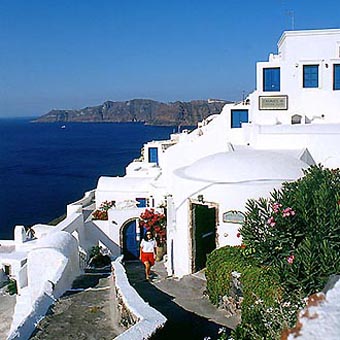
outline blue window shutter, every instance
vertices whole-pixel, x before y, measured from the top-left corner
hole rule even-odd
[[[319,66],[317,65],[304,65],[303,68],[303,87],[306,88],[316,88],[319,86],[318,81],[318,70]]]
[[[270,92],[276,91],[280,91],[280,68],[264,68],[263,71],[263,91]]]
[[[333,89],[336,90],[340,90],[340,64],[334,64],[333,75]]]
[[[247,123],[248,121],[248,110],[231,110],[231,127],[234,128],[241,128],[241,123]]]
[[[150,147],[148,150],[148,154],[149,162],[152,163],[157,163],[158,165],[158,148],[154,147]]]
[[[147,198],[136,198],[136,202],[137,201],[140,203],[138,204],[137,205],[138,208],[142,208],[146,207],[147,200],[145,199]]]

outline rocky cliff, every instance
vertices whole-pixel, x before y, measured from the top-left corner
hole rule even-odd
[[[146,99],[133,99],[133,100],[121,102],[107,101],[101,105],[92,107],[88,107],[77,110],[53,110],[35,120],[35,122],[141,122],[151,125],[165,125],[172,126],[183,125],[191,126],[196,124],[203,119],[212,114],[220,113],[223,107],[229,101],[217,100],[196,100],[188,102],[184,102],[178,101],[170,103],[164,103]]]

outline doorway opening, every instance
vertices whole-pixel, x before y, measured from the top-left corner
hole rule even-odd
[[[130,221],[123,227],[123,250],[124,260],[137,260],[139,257],[140,236],[140,229],[139,225],[138,220],[135,219]]]
[[[207,255],[211,253],[216,247],[216,219],[217,207],[210,204],[201,204],[191,203],[192,221],[192,268],[194,273],[206,267]]]

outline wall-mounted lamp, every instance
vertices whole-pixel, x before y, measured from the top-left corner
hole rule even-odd
[[[202,194],[200,194],[199,196],[198,194],[197,200],[202,203],[204,203],[204,198]]]
[[[327,64],[326,62],[325,67],[328,68],[329,64],[328,66],[328,62]]]

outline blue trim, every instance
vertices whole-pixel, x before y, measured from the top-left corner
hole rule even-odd
[[[279,92],[280,90],[280,69],[279,67],[277,68],[264,68],[263,71],[263,91],[268,92]]]
[[[241,124],[243,123],[247,123],[248,121],[248,110],[231,110],[231,128],[241,128]]]
[[[303,65],[303,88],[318,88],[319,85],[318,80],[318,73],[319,65]]]
[[[340,64],[334,64],[333,67],[333,90],[340,90]]]
[[[137,201],[140,203],[136,206],[139,208],[143,208],[147,206],[146,202],[147,204],[147,202],[146,198],[136,198],[136,202]]]
[[[148,150],[148,159],[149,163],[157,163],[158,166],[158,148],[156,147],[150,147]]]

